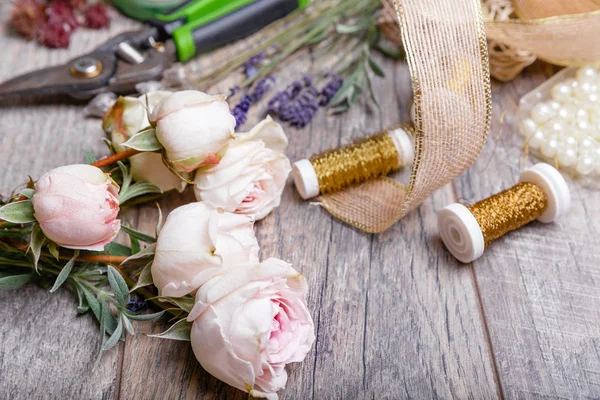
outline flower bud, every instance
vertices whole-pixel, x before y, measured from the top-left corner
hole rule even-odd
[[[102,251],[105,245],[112,241],[120,229],[120,220],[116,219],[119,209],[118,193],[119,189],[112,179],[100,169],[91,165],[77,164],[53,169],[41,177],[35,185],[35,193],[32,199],[35,216],[45,236],[59,245],[65,248]]]
[[[202,166],[218,164],[221,158],[221,154],[234,132],[235,124],[235,119],[231,114],[224,95],[213,96],[199,91],[187,90],[174,93],[159,103],[152,112],[151,121],[156,127],[156,134],[159,141],[166,150],[166,157],[173,167],[179,171],[190,172]]]
[[[280,204],[281,195],[287,178],[291,170],[290,162],[283,153],[287,145],[287,139],[280,125],[268,117],[248,132],[236,135],[235,139],[228,146],[220,163],[215,166],[198,170],[195,177],[195,193],[198,201],[207,201],[226,211],[248,215],[257,220],[262,219]]]
[[[170,213],[158,237],[154,259],[151,269],[153,281],[161,296],[180,297],[193,292],[215,275],[222,274],[224,270],[235,264],[258,261],[258,244],[254,234],[252,220],[247,216],[233,214],[219,211],[210,203],[200,202],[181,206]]]
[[[160,101],[172,93],[167,91],[153,91],[139,97],[120,97],[113,106],[105,115],[103,119],[103,128],[110,136],[113,147],[118,153],[129,149],[122,144],[141,130],[151,125],[148,119],[148,109],[150,113]],[[181,192],[185,189],[186,183],[173,173],[164,165],[160,154],[147,152],[130,157],[131,173],[134,181],[144,181],[156,185],[164,191],[176,189]]]

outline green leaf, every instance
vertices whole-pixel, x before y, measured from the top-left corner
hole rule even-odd
[[[119,204],[123,204],[129,200],[133,199],[133,198],[149,194],[157,193],[161,194],[164,192],[158,186],[145,182],[139,182],[130,186],[124,190],[122,189],[119,195]]]
[[[53,286],[50,291],[52,293],[56,291],[67,279],[75,263],[76,258],[79,256],[79,252],[80,251],[76,250],[73,255],[73,256],[62,269],[57,278]]]
[[[156,236],[157,238],[160,233],[160,231],[161,231],[164,224],[163,215],[162,211],[157,201],[156,205],[158,210],[158,220],[156,228]]]
[[[157,243],[153,243],[148,246],[139,252],[135,254],[132,255],[123,261],[121,264],[125,264],[130,261],[136,259],[146,258],[151,257],[155,254],[156,244]]]
[[[132,255],[137,254],[141,251],[140,242],[138,239],[130,237],[131,247],[131,253]]]
[[[149,262],[143,269],[140,274],[140,275],[136,284],[130,291],[130,293],[133,292],[139,288],[151,285],[153,284],[152,276],[151,271],[152,262]]]
[[[78,298],[78,302],[77,311],[78,313],[82,314],[88,311],[90,308],[85,299],[85,295],[84,295],[80,284],[75,285],[75,286]]]
[[[86,150],[84,152],[84,156],[86,161],[88,164],[92,164],[96,162],[97,160],[97,159],[90,151]]]
[[[125,329],[130,335],[134,335],[135,333],[133,326],[130,320],[125,314],[121,314],[121,318]]]
[[[167,301],[177,305],[180,308],[185,311],[189,313],[195,305],[195,301],[194,297],[190,296],[186,297],[177,298],[173,297],[159,297],[159,299]]]
[[[0,272],[0,290],[7,290],[18,289],[26,283],[32,278],[33,274],[10,274],[6,272]]]
[[[0,208],[0,219],[10,222],[19,224],[24,223],[28,223],[36,221],[34,214],[33,205],[31,200],[25,200],[7,204]]]
[[[84,286],[80,285],[82,291],[87,303],[98,321],[102,324],[102,314],[101,305],[97,298]]]
[[[101,253],[118,256],[124,256],[126,257],[131,255],[132,253],[130,248],[121,244],[114,242],[110,242],[105,248],[104,252]]]
[[[59,259],[59,251],[57,246],[55,242],[49,241],[48,246],[47,246],[49,251],[54,258],[58,261]]]
[[[110,335],[113,333],[117,326],[117,320],[113,314],[112,314],[108,308],[107,307],[107,312],[103,314],[104,328],[106,332]],[[102,303],[105,303],[104,299]]]
[[[34,257],[34,265],[36,272],[41,252],[42,247],[46,239],[38,223],[36,223],[33,228],[30,237],[30,241],[29,245],[31,250]]]
[[[25,189],[21,189],[18,194],[21,196],[24,196],[28,198],[29,199],[31,199],[35,193],[35,190],[31,188],[23,188]]]
[[[187,321],[186,319],[182,319],[177,322],[164,332],[157,334],[147,336],[151,337],[174,340],[185,341],[190,341],[190,334],[192,323]]]
[[[115,298],[122,306],[126,306],[130,300],[129,289],[126,282],[119,272],[113,267],[109,265],[108,268],[108,280],[111,288],[115,296]]]
[[[127,141],[122,145],[140,151],[152,152],[161,150],[163,147],[156,137],[156,132],[154,128],[150,127],[146,129],[139,132],[134,135]]]
[[[368,62],[369,65],[371,69],[377,76],[381,77],[385,77],[385,74],[381,68],[372,57],[369,57]]]
[[[123,320],[119,318],[118,324],[114,331],[112,333],[108,340],[103,344],[102,349],[104,351],[108,350],[116,345],[121,338],[121,337],[123,333]]]
[[[150,236],[142,232],[138,231],[133,228],[126,226],[121,226],[121,229],[131,236],[132,237],[134,237],[139,240],[148,243],[154,243],[156,242],[156,238]]]
[[[160,312],[148,314],[137,314],[127,313],[127,315],[130,319],[140,321],[149,321],[156,320],[162,317],[165,313],[165,311],[160,311]]]

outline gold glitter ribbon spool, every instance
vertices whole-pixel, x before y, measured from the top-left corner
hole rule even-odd
[[[571,201],[569,190],[565,180],[557,170],[548,164],[539,163],[521,173],[519,184],[467,207],[459,203],[451,204],[439,212],[438,221],[441,237],[445,245],[455,258],[464,263],[472,262],[483,254],[485,248],[493,241],[502,237],[507,233],[517,229],[535,220],[545,223],[552,222],[569,211]]]
[[[295,185],[302,198],[306,200],[322,194],[334,193],[353,185],[386,175],[412,163],[413,155],[413,146],[405,128],[396,127],[341,148],[315,155],[310,160],[306,159],[300,160],[294,163],[292,173]]]

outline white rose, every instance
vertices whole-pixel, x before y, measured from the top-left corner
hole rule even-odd
[[[198,201],[208,201],[223,210],[251,216],[256,220],[262,219],[280,204],[281,195],[287,178],[291,170],[290,162],[283,153],[287,145],[287,139],[280,125],[268,117],[248,132],[236,135],[235,139],[229,144],[223,157],[218,165],[208,168],[198,170],[195,177],[195,193]]]
[[[251,217],[219,211],[210,204],[202,202],[181,206],[170,213],[158,237],[154,259],[151,269],[153,281],[161,296],[180,297],[195,291],[203,284],[214,276],[220,274],[229,267],[236,264],[258,261],[258,245],[253,228]]]
[[[163,99],[172,94],[167,91],[154,91],[138,97],[120,97],[106,114],[103,119],[103,128],[110,136],[113,147],[118,153],[127,150],[122,144],[141,130],[150,126],[146,105],[150,111]],[[176,189],[181,192],[187,184],[170,171],[163,163],[160,154],[154,153],[143,153],[130,158],[131,172],[134,180],[148,182],[159,187],[164,191]]]
[[[233,136],[235,125],[235,119],[231,114],[224,95],[213,96],[199,91],[188,90],[176,92],[159,103],[152,112],[151,121],[155,124],[157,138],[166,150],[166,157],[175,169],[184,172],[190,172],[202,166],[218,164],[222,153],[228,142]]]

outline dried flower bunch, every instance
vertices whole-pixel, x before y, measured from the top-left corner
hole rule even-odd
[[[18,33],[28,40],[34,40],[43,45],[50,48],[68,48],[71,35],[78,27],[82,26],[93,29],[100,29],[108,27],[110,23],[107,7],[101,2],[89,2],[85,0],[16,0],[12,9],[11,24]]]
[[[234,132],[235,120],[224,97],[195,91],[151,92],[139,98],[119,98],[105,116],[103,123],[113,155],[98,161],[88,153],[89,163],[58,167],[14,192],[8,200],[0,202],[0,289],[16,289],[31,281],[54,290],[66,286],[78,296],[78,313],[90,312],[99,321],[101,336],[100,355],[134,332],[132,320],[156,320],[169,313],[172,326],[155,337],[190,341],[195,355],[204,368],[219,379],[256,397],[275,399],[287,380],[286,364],[303,360],[315,341],[314,325],[306,304],[307,284],[305,278],[287,263],[275,258],[259,260],[259,245],[254,232],[254,221],[263,218],[279,205],[281,194],[291,167],[284,153],[288,141],[281,126],[268,117],[246,133]],[[154,236],[125,225],[118,217],[121,209],[168,190],[182,191],[188,182],[193,183],[198,202],[181,206],[170,213],[163,225],[161,212]],[[128,236],[129,247],[114,241],[120,231]],[[149,302],[164,310],[148,314],[143,313]]]

